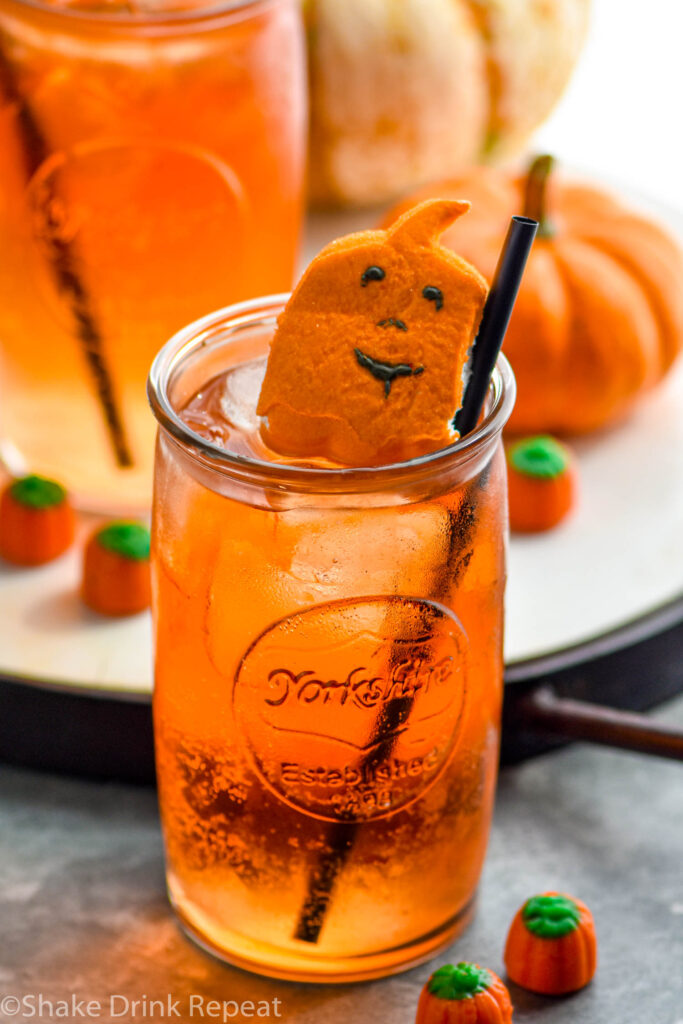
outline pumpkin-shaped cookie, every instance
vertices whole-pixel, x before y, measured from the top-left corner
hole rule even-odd
[[[96,530],[88,540],[84,554],[81,594],[84,603],[99,614],[111,617],[117,617],[136,614],[149,607],[151,596],[150,557],[150,534],[148,529],[140,523],[125,521],[114,521]]]
[[[565,519],[574,506],[577,496],[577,482],[578,476],[574,457],[568,446],[547,435],[518,439],[506,447],[510,528],[513,532],[532,533],[552,529]]]
[[[448,182],[437,182],[409,197],[384,218],[387,225],[413,204],[430,196],[458,196],[472,201],[471,214],[445,233],[441,241],[452,247],[490,279],[496,263],[499,241],[510,215],[520,210],[539,221],[539,229],[503,346],[517,380],[517,401],[508,425],[510,433],[580,434],[596,430],[626,415],[638,396],[662,378],[683,346],[683,253],[676,241],[667,231],[602,188],[579,182],[556,180],[549,157],[538,157],[525,176],[480,167]]]
[[[593,919],[587,905],[572,897],[554,891],[531,897],[518,911],[511,925],[507,939],[504,957],[507,973],[511,980],[522,987],[541,994],[559,995],[578,990],[589,983],[595,972],[597,960],[597,947]]]
[[[280,318],[271,348],[257,411],[263,418],[263,437],[276,452],[291,456],[319,456],[350,465],[372,465],[406,459],[446,445],[455,438],[451,422],[462,400],[464,365],[478,326],[488,287],[477,270],[436,241],[445,228],[469,208],[465,202],[432,200],[411,209],[388,231],[367,231],[341,238],[325,248],[307,269]]]
[[[30,475],[14,481],[6,486],[0,499],[0,556],[10,563],[23,566],[37,566],[53,560],[66,551],[73,543],[75,531],[75,516],[64,488],[57,482],[35,475]]]
[[[472,963],[461,962],[456,965],[447,964],[436,970],[423,988],[419,1000],[415,1024],[509,1024],[512,1020],[512,1006],[507,988],[493,972]]]

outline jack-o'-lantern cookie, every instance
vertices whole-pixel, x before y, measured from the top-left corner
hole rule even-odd
[[[486,282],[476,269],[437,242],[439,235],[470,207],[466,201],[430,199],[405,213],[390,229],[361,232],[335,240],[312,261],[280,317],[272,345],[258,406],[264,439],[275,452],[300,457],[320,456],[349,465],[370,465],[403,460],[441,447],[455,439],[451,420],[462,402],[464,366],[478,327],[487,292]]]

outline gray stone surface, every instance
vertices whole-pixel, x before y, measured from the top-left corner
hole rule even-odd
[[[124,1021],[213,1019],[205,1001],[269,1001],[270,1019],[309,1024],[412,1024],[418,991],[431,969],[427,965],[387,981],[340,987],[294,985],[261,979],[219,964],[195,948],[176,928],[165,899],[161,848],[154,794],[148,790],[83,782],[4,768],[0,769],[0,1023],[29,1019],[35,1002],[17,1008],[11,997],[40,996],[49,1001],[32,1019]],[[474,959],[501,973],[501,953],[507,926],[518,905],[535,890],[559,887],[582,897],[594,910],[600,942],[600,966],[590,988],[569,999],[553,1000],[532,996],[512,987],[516,1023],[552,1024],[683,1024],[683,765],[578,745],[502,772],[493,834],[475,924],[438,962],[456,958]],[[659,714],[683,723],[683,700]],[[97,1001],[99,1006],[65,1008],[72,999]],[[178,1000],[163,1012],[149,1000]],[[227,1002],[227,1020],[250,1019],[234,1013]],[[126,1000],[148,1000],[135,1008]]]

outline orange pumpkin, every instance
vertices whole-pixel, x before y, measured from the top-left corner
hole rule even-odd
[[[101,615],[116,617],[135,614],[147,608],[151,601],[150,556],[150,535],[146,527],[134,522],[119,521],[110,523],[96,531],[90,538],[85,548],[81,594],[84,603]]]
[[[554,892],[548,892],[528,899],[517,913],[511,925],[507,939],[504,958],[508,975],[513,982],[531,991],[549,995],[560,995],[578,990],[589,983],[595,972],[597,960],[597,947],[593,918],[587,906],[575,898]]]
[[[465,220],[449,229],[441,239],[490,278],[495,266],[500,239],[511,214],[523,212],[541,223],[503,347],[517,375],[518,396],[508,427],[511,432],[577,434],[596,430],[624,416],[642,392],[660,380],[671,366],[683,343],[683,254],[671,235],[644,216],[633,212],[607,192],[585,184],[557,181],[551,176],[552,158],[539,156],[524,177],[481,167],[463,176],[422,189],[390,212],[385,223],[390,223],[409,206],[430,196],[470,199],[473,208]]]
[[[0,502],[0,555],[8,562],[23,566],[36,566],[51,561],[66,551],[73,542],[75,530],[75,517],[64,488],[54,481],[30,474],[11,483],[4,489]]]
[[[512,1006],[507,988],[493,972],[472,963],[461,962],[456,965],[447,964],[436,970],[423,988],[419,1000],[415,1024],[509,1024],[512,1020]]]
[[[577,475],[574,457],[568,448],[550,436],[538,436],[518,440],[506,447],[510,528],[514,532],[533,533],[551,529],[563,521],[576,503]]]

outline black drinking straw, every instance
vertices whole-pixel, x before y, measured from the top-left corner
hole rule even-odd
[[[455,416],[454,425],[461,437],[472,431],[477,425],[488,391],[490,378],[503,343],[529,254],[538,226],[538,221],[522,216],[513,216],[498,261],[490,291],[485,304],[479,329],[472,349],[470,373],[461,408]]]
[[[58,290],[67,298],[75,321],[77,333],[100,405],[112,448],[119,468],[128,468],[134,464],[105,355],[103,340],[91,308],[90,299],[77,270],[77,263],[73,249],[66,239],[52,237],[48,241],[50,264]],[[50,155],[49,146],[34,114],[19,88],[12,65],[6,54],[0,36],[0,94],[4,94],[10,105],[15,107],[18,130],[23,150],[26,177],[30,180]]]
[[[516,215],[511,222],[503,245],[472,352],[471,373],[462,407],[456,416],[455,425],[462,436],[476,425],[488,391],[490,377],[502,345],[522,278],[527,259],[538,227],[538,221]],[[328,829],[324,848],[309,873],[306,892],[293,933],[295,939],[313,944],[318,942],[329,907],[334,886],[353,849],[361,822],[354,818],[332,824]],[[399,727],[409,719],[414,697],[396,697],[389,701],[375,723],[369,752],[362,762],[363,767],[376,765],[391,755]],[[470,533],[476,514],[471,499],[465,504],[471,518],[460,525],[463,536],[454,536],[450,545],[454,548]],[[452,561],[452,551],[449,557],[449,567]]]

